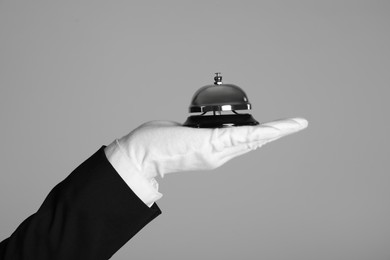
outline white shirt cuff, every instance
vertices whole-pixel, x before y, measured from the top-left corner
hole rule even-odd
[[[118,140],[116,140],[104,149],[107,158],[113,167],[134,193],[147,205],[150,207],[154,204],[153,203],[162,197],[162,194],[158,192],[158,185],[157,181],[153,178],[149,179],[133,165],[130,162],[130,160],[119,145]]]

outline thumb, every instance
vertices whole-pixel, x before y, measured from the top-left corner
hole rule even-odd
[[[150,121],[143,124],[140,126],[181,126],[181,124],[177,122],[173,121],[163,120],[153,120],[155,121]]]

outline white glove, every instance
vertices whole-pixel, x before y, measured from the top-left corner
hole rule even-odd
[[[118,144],[128,157],[130,163],[140,172],[148,178],[153,178],[157,176],[163,176],[168,173],[187,171],[204,170],[209,170],[220,166],[230,160],[238,156],[260,147],[269,142],[299,131],[307,127],[308,123],[305,119],[299,118],[296,118],[264,123],[257,126],[246,126],[210,129],[185,127],[178,123],[166,121],[152,121],[142,125],[127,135],[118,140]]]

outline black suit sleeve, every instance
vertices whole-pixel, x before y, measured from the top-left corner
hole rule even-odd
[[[29,259],[38,260],[87,259],[99,260],[108,259],[132,237],[161,212],[155,203],[150,209],[138,198],[121,178],[108,161],[104,153],[104,146],[72,172],[67,178],[56,186],[49,194],[37,212],[25,220],[10,237],[0,243],[0,260],[24,260]]]

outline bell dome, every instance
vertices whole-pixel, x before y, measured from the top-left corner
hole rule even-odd
[[[251,105],[248,100],[246,93],[239,87],[235,85],[231,84],[222,84],[222,77],[220,73],[216,73],[216,75],[214,78],[215,81],[213,85],[207,85],[200,88],[193,96],[189,109],[189,113],[216,111],[251,110]]]

